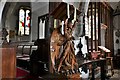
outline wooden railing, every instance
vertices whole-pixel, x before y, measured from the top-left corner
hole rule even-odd
[[[96,65],[100,67],[100,71],[101,75],[100,73],[101,78],[100,76],[101,80],[105,80],[106,76],[106,68],[105,70],[106,63],[106,59],[104,58],[101,59],[91,60],[84,60],[82,64],[81,62],[79,65],[79,67],[83,67],[81,66],[85,65],[89,66],[87,65],[92,65],[92,74],[91,72],[92,76],[91,74],[92,78],[91,76],[92,79],[90,80],[95,80],[95,70],[94,63],[97,63],[99,65]]]

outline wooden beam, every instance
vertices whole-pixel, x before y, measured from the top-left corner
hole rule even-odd
[[[94,27],[95,39],[95,51],[97,51],[97,41],[96,36],[97,38],[96,33],[96,1],[94,4],[95,8],[93,9],[95,9],[94,14]]]
[[[91,53],[93,50],[93,3],[91,3]]]
[[[102,21],[102,6],[100,2],[98,4],[98,45],[101,45],[101,28],[100,24]]]

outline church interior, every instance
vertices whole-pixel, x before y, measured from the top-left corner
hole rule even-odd
[[[120,1],[118,0],[114,1],[110,0],[71,0],[73,1],[65,0],[55,0],[57,1],[47,0],[43,1],[39,0],[0,0],[0,56],[0,60],[2,64],[0,66],[0,78],[2,79],[33,80],[119,80],[120,76],[120,44],[120,23],[119,25],[120,17],[119,19],[120,13]]]

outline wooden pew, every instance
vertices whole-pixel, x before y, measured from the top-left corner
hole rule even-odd
[[[33,50],[36,50],[37,48],[37,46],[31,45],[18,45],[17,48],[17,58],[23,57],[27,57],[31,55]]]
[[[17,62],[17,66],[21,67],[25,69],[29,70],[30,64],[29,66],[30,62],[29,64],[30,60],[30,56],[32,53],[32,51],[37,49],[37,46],[31,45],[18,45],[17,48],[17,56],[16,54]]]

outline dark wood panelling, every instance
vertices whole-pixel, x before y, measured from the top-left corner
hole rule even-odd
[[[111,50],[113,50],[113,46],[110,45],[113,45],[113,34],[112,19],[112,14],[111,16],[112,12],[112,10],[109,5],[108,7],[106,3],[103,4],[102,2],[91,2],[89,5],[89,9],[87,9],[91,11],[88,11],[88,18],[92,17],[91,18],[91,23],[90,21],[91,25],[92,26],[88,26],[91,27],[91,33],[90,31],[91,35],[91,39],[89,39],[89,45],[91,46],[88,48],[92,50],[90,51],[97,50],[97,46],[100,45],[101,45],[102,41],[101,43],[101,39],[104,39],[105,41],[105,47]],[[101,37],[101,34],[104,34],[104,33],[101,33],[101,23],[105,24],[108,28],[105,29],[105,36],[106,37]],[[98,25],[98,33],[96,33],[96,30],[97,26],[95,25]],[[96,15],[98,12],[98,19],[96,19],[97,16]],[[95,39],[93,40],[94,37],[92,36],[95,36]],[[93,34],[93,30],[94,32],[96,34]],[[98,41],[97,38],[97,34],[98,36]],[[97,22],[98,20],[98,24]]]
[[[51,6],[51,9],[55,9],[51,12],[49,13],[56,19],[65,20],[67,17],[67,3],[62,2],[60,3],[59,4],[56,8],[52,8]],[[74,7],[73,5],[69,5],[70,7],[70,16],[73,17]],[[78,9],[77,12],[77,14],[80,14],[81,13]]]

